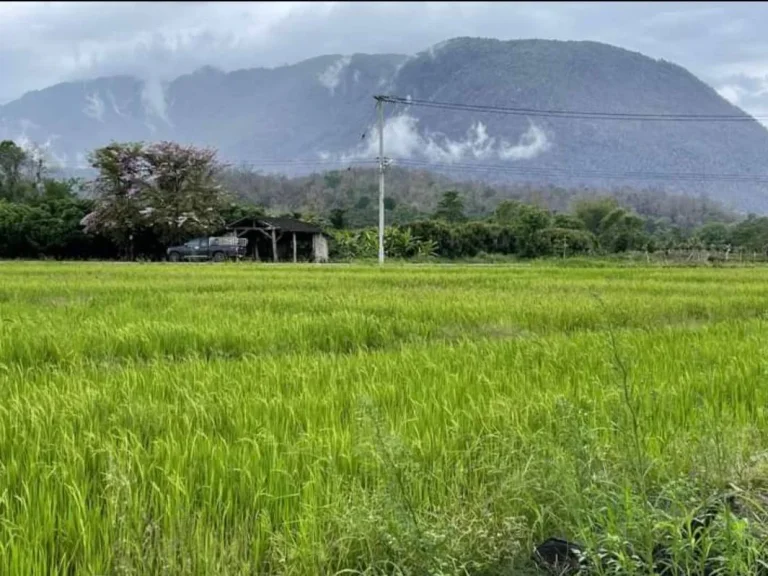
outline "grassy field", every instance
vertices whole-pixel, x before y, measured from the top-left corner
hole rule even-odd
[[[696,559],[672,527],[692,516],[703,499],[730,486],[757,503],[768,468],[761,457],[768,447],[768,269],[560,268],[554,266],[454,267],[354,267],[5,263],[0,270],[0,574],[456,574],[491,575],[527,573],[533,544],[553,534],[619,549],[626,540],[645,555],[659,538],[673,537],[680,566]],[[754,525],[728,516],[707,537],[720,551],[724,574],[754,573],[758,547]]]

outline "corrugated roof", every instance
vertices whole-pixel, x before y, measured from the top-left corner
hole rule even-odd
[[[240,226],[249,227],[257,226],[266,228],[273,227],[284,232],[291,232],[317,234],[322,232],[322,229],[317,225],[286,217],[265,217],[256,218],[246,217],[231,223],[227,224],[227,228],[232,228]]]
[[[291,218],[267,217],[261,217],[257,220],[268,225],[279,229],[285,232],[319,233],[323,231],[319,226]]]

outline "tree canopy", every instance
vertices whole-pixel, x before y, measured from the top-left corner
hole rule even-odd
[[[450,190],[443,193],[442,197],[437,206],[437,209],[434,215],[434,219],[455,223],[466,220],[466,216],[464,213],[464,202],[457,190]]]
[[[78,194],[84,188],[81,180],[49,178],[43,155],[8,140],[0,143],[0,257],[113,258],[118,256],[162,258],[166,247],[199,235],[218,232],[224,223],[246,215],[292,215],[321,224],[338,242],[331,242],[344,257],[376,255],[377,231],[359,224],[368,220],[375,227],[378,211],[376,184],[351,171],[337,171],[305,180],[269,177],[242,170],[233,181],[232,170],[217,163],[215,151],[172,143],[114,143],[94,150],[89,157],[97,175],[85,187],[93,194],[87,199]],[[522,258],[683,249],[768,255],[768,218],[754,215],[742,219],[699,199],[633,192],[576,195],[564,190],[531,188],[524,196],[501,196],[512,191],[473,184],[444,185],[440,177],[421,172],[404,179],[396,170],[394,192],[385,199],[387,225],[385,236],[387,250],[404,257],[434,255],[449,258],[473,257],[484,254],[512,254]],[[415,181],[441,191],[434,196],[434,210],[421,209],[398,186],[419,194]],[[317,211],[308,204],[296,203],[297,208],[285,209],[286,203],[302,185],[309,185],[308,193],[315,198],[332,197]],[[272,195],[238,193],[246,183],[255,191],[267,187]],[[327,189],[311,188],[320,180]]]
[[[95,211],[85,220],[86,229],[109,237],[119,245],[126,245],[137,231],[150,227],[161,243],[175,243],[191,236],[214,231],[224,223],[221,214],[225,198],[215,178],[220,168],[214,151],[168,142],[147,145],[138,143],[115,143],[95,150],[90,157],[91,166],[99,172],[91,187],[96,199]]]

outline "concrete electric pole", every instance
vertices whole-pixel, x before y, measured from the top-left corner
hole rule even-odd
[[[384,145],[384,122],[383,97],[379,96],[374,98],[376,99],[378,112],[379,152],[378,160],[379,162],[379,208],[378,251],[378,257],[379,265],[383,265],[384,261],[384,204],[385,182],[384,174],[385,170]]]

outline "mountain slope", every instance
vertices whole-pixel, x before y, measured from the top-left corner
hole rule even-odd
[[[600,43],[533,40],[507,41],[461,38],[445,42],[415,56],[383,55],[323,56],[281,68],[241,70],[227,73],[208,67],[165,84],[121,77],[58,85],[27,95],[0,108],[0,137],[22,138],[48,144],[52,155],[71,167],[82,166],[88,151],[111,140],[146,140],[169,139],[216,147],[224,160],[293,173],[322,169],[321,157],[349,162],[377,156],[376,137],[371,131],[375,119],[372,94],[388,93],[420,99],[518,108],[623,113],[733,115],[747,115],[720,97],[713,89],[679,66]],[[570,185],[649,185],[690,194],[703,193],[742,210],[768,211],[768,194],[758,182],[714,181],[705,174],[733,174],[768,177],[768,131],[756,122],[686,122],[527,117],[387,104],[385,155],[398,159],[403,166],[430,163],[452,175],[500,181],[525,181]],[[689,173],[701,179],[653,178],[657,173]],[[467,163],[491,166],[484,171]],[[641,173],[629,179],[626,172]]]

